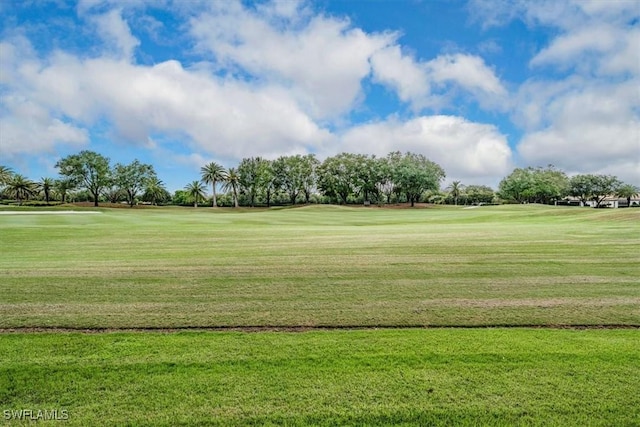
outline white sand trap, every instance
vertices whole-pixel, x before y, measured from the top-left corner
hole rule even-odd
[[[81,215],[88,214],[100,214],[103,212],[95,211],[5,211],[0,211],[0,215],[75,215],[79,214]]]
[[[473,209],[481,207],[477,205],[475,206],[471,206],[463,208],[464,209]]]

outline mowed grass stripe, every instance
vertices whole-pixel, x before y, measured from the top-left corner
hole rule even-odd
[[[640,251],[640,210],[627,209],[611,210],[518,206],[475,208],[375,209],[317,206],[293,209],[243,211],[200,209],[105,210],[101,216],[3,216],[0,220],[1,253],[0,262],[0,327],[163,327],[218,326],[463,325],[640,324]]]
[[[609,330],[441,329],[421,330],[316,331],[300,333],[259,333],[186,332],[167,334],[114,333],[92,335],[80,334],[12,334],[0,336],[0,399],[3,409],[64,409],[69,413],[65,425],[152,425],[156,426],[195,425],[492,425],[633,426],[640,418],[640,342],[637,331]]]

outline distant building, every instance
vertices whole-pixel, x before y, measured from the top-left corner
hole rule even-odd
[[[636,206],[640,207],[640,197],[632,197],[630,200],[630,205],[627,204],[627,199],[614,196],[606,196],[600,203],[600,208],[620,208],[632,206]],[[563,200],[557,203],[558,205],[583,206],[581,202],[578,198],[574,197],[568,197]],[[597,206],[597,202],[592,200],[587,200],[584,205],[595,208]]]

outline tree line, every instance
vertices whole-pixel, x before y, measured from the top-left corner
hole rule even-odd
[[[206,185],[212,186],[211,206],[218,207],[217,189],[219,184],[225,193],[222,198],[223,204],[237,207],[242,204],[253,207],[258,204],[270,207],[273,203],[290,204],[318,202],[343,204],[356,203],[377,203],[406,202],[412,205],[419,201],[427,191],[437,192],[446,173],[439,165],[420,154],[393,152],[385,157],[359,154],[343,153],[328,158],[321,162],[313,154],[303,155],[281,156],[274,160],[257,157],[244,158],[237,167],[226,169],[217,163],[212,162],[202,167],[200,179],[190,183],[174,195],[174,199],[191,200],[195,207],[206,198]]]
[[[627,206],[631,206],[631,199],[639,195],[640,189],[633,185],[622,182],[616,176],[599,174],[579,174],[569,178],[564,171],[556,169],[552,164],[544,168],[540,167],[517,168],[500,182],[498,194],[502,199],[519,203],[539,203],[548,204],[558,202],[570,196],[578,200],[581,205],[585,205],[589,201],[593,201],[596,207],[600,207],[605,198],[613,196],[626,199]]]
[[[606,175],[582,174],[571,177],[551,165],[545,168],[517,168],[500,182],[497,192],[485,185],[464,185],[459,181],[455,181],[442,191],[440,186],[446,175],[444,169],[421,154],[393,152],[383,157],[361,154],[343,153],[327,158],[321,162],[313,154],[281,156],[274,160],[257,157],[244,158],[237,166],[227,169],[214,161],[201,167],[199,178],[170,194],[152,166],[135,160],[129,164],[111,164],[108,158],[98,153],[86,150],[66,157],[57,162],[59,178],[43,178],[36,183],[4,166],[0,166],[0,188],[3,198],[15,199],[20,204],[29,199],[42,199],[46,205],[54,200],[64,203],[68,201],[92,201],[96,207],[99,202],[126,203],[131,207],[140,202],[154,204],[199,205],[210,202],[211,206],[271,206],[275,204],[321,203],[350,204],[356,203],[375,204],[407,203],[412,206],[419,202],[461,204],[486,204],[499,202],[520,203],[554,203],[571,196],[583,203],[593,200],[599,207],[605,197],[613,195],[627,199],[627,205],[640,191],[637,187],[621,182],[616,176]],[[207,194],[209,187],[211,192],[210,200]]]

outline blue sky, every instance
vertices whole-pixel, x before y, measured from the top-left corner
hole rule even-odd
[[[569,173],[610,173],[636,185],[640,184],[640,2],[620,0],[482,0],[262,1],[146,0],[0,1],[0,163],[34,179],[57,175],[56,160],[86,148],[109,156],[113,164],[138,160],[152,164],[172,192],[199,177],[199,167],[212,160],[231,168],[244,157],[315,153],[320,160],[344,151],[382,156],[393,150],[420,152],[445,168],[448,180],[494,186],[515,167],[555,165]]]

